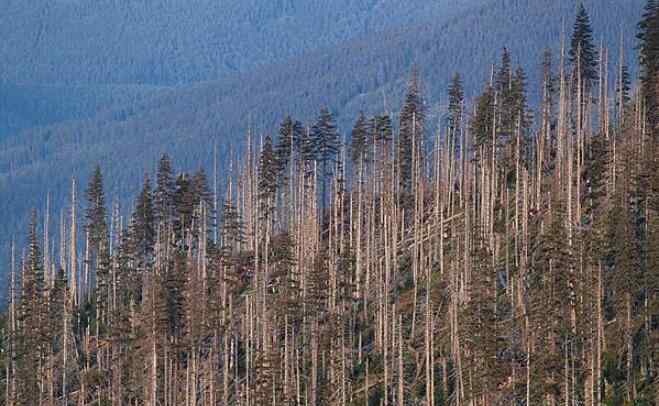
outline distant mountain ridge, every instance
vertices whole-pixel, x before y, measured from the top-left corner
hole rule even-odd
[[[202,81],[219,80],[275,63],[281,63],[315,49],[333,47],[343,42],[392,28],[436,20],[443,21],[487,0],[462,0],[456,4],[451,0],[414,0],[406,2],[391,0],[268,0],[190,0],[186,1],[156,0],[38,0],[23,1],[7,0],[0,3],[0,138],[24,129],[69,120],[93,117],[98,110],[106,110],[132,101],[126,95],[138,100],[154,95],[154,88],[188,85]],[[62,93],[58,101],[52,100],[53,89]]]
[[[21,83],[93,84],[106,83],[172,85],[219,79],[228,74],[246,71],[265,64],[284,61],[312,49],[334,45],[347,40],[393,27],[446,18],[473,6],[483,4],[486,0],[411,0],[403,2],[394,0],[188,0],[184,1],[168,0],[34,0],[28,1],[4,0],[0,6],[0,78],[6,82]]]

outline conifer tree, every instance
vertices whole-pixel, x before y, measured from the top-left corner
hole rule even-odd
[[[241,250],[241,246],[245,241],[244,226],[242,216],[232,200],[231,196],[228,196],[224,204],[223,210],[222,235],[222,247],[225,252],[224,256],[229,256],[237,253]]]
[[[580,75],[585,90],[587,91],[592,88],[593,83],[597,81],[598,75],[597,69],[598,63],[598,52],[593,43],[593,34],[589,16],[582,2],[580,2],[574,26],[570,44],[569,56],[569,60],[572,65],[575,75],[574,80],[576,84],[576,74]]]
[[[327,187],[333,174],[334,166],[336,162],[340,144],[339,136],[333,116],[327,108],[322,108],[319,116],[311,131],[311,135],[315,146],[316,158],[320,166],[319,178],[321,181],[321,201],[323,208],[327,197]]]
[[[279,164],[280,175],[285,176],[289,164],[290,164],[293,152],[298,153],[301,151],[294,151],[294,148],[299,148],[301,139],[303,135],[304,130],[300,122],[291,118],[291,116],[287,116],[280,126],[278,140],[276,148],[276,157]]]
[[[493,86],[487,85],[481,96],[477,99],[476,106],[476,110],[471,122],[471,131],[475,139],[476,145],[491,145],[494,122],[494,102],[495,96]]]
[[[366,153],[368,146],[368,136],[369,132],[368,125],[368,121],[363,112],[360,112],[351,134],[351,153],[353,169],[356,172],[360,167],[363,162],[367,162],[368,158]]]
[[[621,76],[620,81],[616,87],[616,94],[618,95],[618,99],[622,100],[623,106],[627,106],[631,100],[631,82],[629,70],[628,65],[621,66]]]
[[[314,164],[317,158],[317,154],[315,140],[312,136],[309,127],[302,134],[298,144],[294,149],[299,150],[298,163],[303,172],[305,177],[309,177],[313,174]]]
[[[174,213],[174,204],[173,199],[176,186],[175,183],[175,179],[170,159],[167,154],[163,154],[158,163],[156,186],[153,199],[155,222],[158,224],[169,222]]]
[[[640,41],[640,48],[639,57],[642,70],[641,75],[643,87],[642,91],[646,102],[648,119],[655,138],[659,137],[659,105],[657,93],[657,87],[659,72],[659,4],[654,0],[648,0],[643,15],[642,19],[639,24],[639,32],[637,36]]]
[[[273,239],[269,261],[272,265],[273,269],[271,276],[273,283],[272,287],[276,302],[280,311],[280,320],[284,320],[284,316],[288,316],[289,322],[293,322],[298,319],[300,306],[300,295],[299,275],[296,274],[293,268],[295,264],[294,250],[295,246],[291,237],[286,231]]]
[[[400,176],[401,189],[406,193],[412,194],[414,189],[413,182],[414,169],[416,165],[423,170],[424,166],[423,159],[425,144],[424,139],[425,109],[423,97],[421,91],[417,69],[413,68],[410,78],[404,103],[400,115],[398,155],[399,156]]]
[[[449,98],[448,117],[448,126],[449,130],[452,134],[456,134],[460,129],[463,116],[464,94],[463,86],[461,77],[459,73],[455,73],[450,84],[448,94]]]
[[[203,167],[200,167],[194,174],[191,179],[192,193],[194,197],[194,205],[197,206],[203,201],[205,204],[207,209],[213,207],[213,195],[210,188],[207,175]]]
[[[97,165],[95,169],[86,191],[87,207],[86,213],[87,227],[89,233],[90,245],[93,250],[97,250],[100,242],[106,238],[108,233],[107,218],[107,212],[105,204],[105,197],[103,187],[103,178],[100,167]]]
[[[391,118],[388,113],[376,116],[373,121],[374,125],[373,125],[375,136],[375,140],[380,142],[384,142],[386,143],[391,141],[393,134]]]
[[[513,72],[512,59],[510,52],[505,46],[502,51],[501,60],[501,65],[496,73],[495,82],[495,87],[498,94],[505,95],[510,91],[512,83],[512,76]],[[502,97],[505,99],[505,96]]]
[[[173,202],[175,210],[175,228],[180,235],[186,231],[190,231],[189,229],[192,224],[195,211],[195,195],[193,187],[188,175],[183,173],[178,175],[176,179],[176,189],[173,195]]]
[[[522,67],[518,67],[513,74],[512,85],[512,93],[511,97],[512,103],[512,115],[513,119],[512,124],[513,134],[517,133],[520,139],[519,146],[520,162],[526,166],[531,158],[531,154],[533,147],[532,140],[529,139],[529,130],[531,126],[531,119],[528,112],[526,86],[526,74]],[[515,142],[516,135],[511,138],[511,144]],[[511,149],[514,150],[518,147],[511,145]]]
[[[642,18],[638,25],[638,29],[637,38],[640,42],[639,46],[640,50],[639,55],[639,60],[642,66],[646,69],[643,76],[647,80],[651,74],[653,66],[656,62],[657,58],[657,50],[654,44],[655,40],[654,38],[657,34],[656,20],[659,9],[659,5],[656,0],[648,0],[644,8]]]
[[[29,249],[22,271],[22,286],[18,319],[19,331],[16,350],[17,364],[16,374],[19,384],[17,398],[28,404],[38,404],[42,394],[40,386],[42,382],[44,347],[47,338],[45,328],[47,324],[45,309],[43,261],[37,231],[37,215],[35,209],[32,214],[32,218],[29,229],[28,245]]]
[[[274,208],[276,192],[277,192],[277,179],[279,167],[271,136],[266,136],[262,149],[259,166],[259,197],[261,204],[261,209],[264,216],[271,219],[271,215]]]
[[[136,251],[135,253],[140,263],[146,266],[151,262],[154,252],[154,246],[156,238],[156,229],[153,196],[151,186],[151,182],[147,174],[145,176],[142,190],[135,204],[135,211],[133,215],[133,224],[134,240]]]

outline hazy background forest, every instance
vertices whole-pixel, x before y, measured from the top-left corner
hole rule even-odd
[[[1,33],[0,236],[5,299],[0,317],[0,404],[40,406],[438,406],[656,406],[659,402],[659,2],[655,0],[582,2],[538,0],[463,1],[458,8],[447,1],[211,2],[76,1],[3,2]]]
[[[475,100],[504,46],[510,49],[514,63],[523,66],[531,84],[537,84],[541,77],[542,52],[546,46],[558,52],[562,30],[568,32],[575,15],[578,1],[530,0],[416,0],[403,2],[391,0],[327,1],[145,1],[37,0],[28,2],[9,0],[0,3],[0,244],[0,252],[7,258],[11,239],[22,239],[30,207],[45,210],[43,193],[51,193],[50,210],[58,214],[67,200],[69,179],[76,172],[82,185],[98,161],[106,174],[108,198],[127,202],[145,171],[152,171],[161,153],[169,151],[183,169],[212,168],[212,144],[218,144],[221,178],[225,180],[229,151],[241,151],[248,127],[261,136],[271,131],[285,114],[291,114],[306,125],[312,122],[322,105],[334,112],[341,134],[347,135],[359,110],[371,115],[386,110],[396,118],[412,63],[417,63],[427,93],[428,115],[426,127],[431,134],[447,114],[446,90],[453,72],[461,72],[467,101]],[[619,44],[621,32],[625,57],[633,78],[637,71],[634,32],[645,2],[641,0],[583,1],[591,15],[596,43]],[[541,88],[529,85],[528,98],[539,102]],[[620,46],[610,45],[609,59],[617,62]],[[7,264],[3,260],[0,270],[6,276]]]

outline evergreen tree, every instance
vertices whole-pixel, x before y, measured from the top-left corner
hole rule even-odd
[[[616,92],[620,99],[622,100],[623,106],[625,106],[629,104],[631,100],[631,82],[629,70],[628,66],[624,65],[621,69],[621,79],[619,84],[617,85]]]
[[[262,215],[267,218],[271,219],[271,215],[274,208],[277,189],[277,177],[279,169],[276,155],[273,146],[272,137],[266,136],[262,149],[259,166],[259,180],[258,184]]]
[[[647,114],[650,126],[655,138],[659,138],[659,96],[657,96],[658,90],[659,62],[659,3],[655,0],[648,0],[642,19],[639,24],[639,32],[637,36],[640,41],[640,53],[639,57],[642,70],[641,74],[642,82],[642,91],[646,102]]]
[[[280,126],[278,140],[276,148],[276,156],[279,166],[280,174],[284,177],[293,153],[299,153],[300,151],[294,151],[294,148],[299,148],[304,131],[302,124],[298,121],[293,119],[289,116],[287,116]]]
[[[228,199],[224,202],[222,219],[223,219],[221,230],[222,242],[222,255],[226,258],[228,258],[240,251],[242,245],[245,241],[244,225],[241,214],[230,199]]]
[[[135,253],[140,262],[144,266],[151,263],[154,252],[154,246],[156,238],[156,229],[153,196],[149,176],[145,175],[143,186],[142,190],[137,200],[135,207],[135,211],[133,215]]]
[[[377,141],[385,144],[391,141],[393,134],[391,118],[388,113],[376,116],[372,121],[373,130],[375,134],[374,139]]]
[[[194,196],[194,204],[196,208],[202,201],[205,203],[205,207],[208,209],[213,207],[213,195],[209,186],[208,178],[206,173],[203,167],[201,167],[195,173],[192,177],[191,182],[192,192]]]
[[[512,76],[513,72],[512,61],[511,55],[508,49],[504,47],[502,51],[501,64],[496,74],[495,81],[495,88],[498,94],[504,95],[508,93],[512,86]]]
[[[464,93],[462,81],[461,77],[459,73],[455,73],[449,86],[448,97],[449,95],[448,120],[448,127],[450,132],[455,135],[460,129],[463,116]]]
[[[473,378],[473,387],[468,397],[474,399],[483,398],[490,395],[494,392],[494,388],[500,384],[497,371],[497,339],[496,328],[497,322],[493,279],[495,275],[491,265],[491,255],[481,243],[477,241],[476,246],[470,256],[473,269],[473,280],[469,288],[469,300],[460,316],[464,320],[462,333],[467,344],[468,352],[466,356],[466,369]]]
[[[195,195],[194,190],[188,175],[186,174],[179,174],[176,179],[176,189],[173,195],[173,203],[175,210],[175,222],[174,220],[175,229],[180,235],[189,230],[193,222],[196,205],[195,204]]]
[[[86,213],[87,229],[89,233],[90,246],[94,251],[97,250],[101,241],[107,238],[108,229],[107,222],[107,212],[105,204],[105,199],[103,187],[103,178],[100,167],[97,165],[86,191],[87,206]]]
[[[170,221],[174,213],[174,205],[173,198],[176,187],[171,161],[167,154],[163,154],[159,161],[158,166],[156,184],[153,201],[155,221],[156,224],[167,223]]]
[[[289,317],[290,322],[293,322],[299,318],[301,288],[299,278],[301,277],[294,271],[295,259],[294,253],[295,243],[287,231],[273,238],[269,263],[272,264],[272,272],[270,276],[272,280],[272,286],[277,306],[280,311],[280,320],[283,320],[285,315]]]
[[[351,134],[351,153],[353,168],[355,172],[360,169],[360,165],[368,161],[367,153],[368,147],[368,133],[369,135],[368,121],[363,112],[360,112]]]
[[[317,157],[317,153],[314,139],[312,136],[309,127],[303,132],[299,141],[299,145],[295,147],[299,152],[298,159],[298,163],[304,174],[307,177],[313,175],[314,163]]]
[[[629,106],[631,99],[631,86],[629,70],[627,66],[623,65],[620,70],[621,76],[616,83],[616,89],[615,110],[617,114],[617,117],[621,124],[625,121],[626,110]]]
[[[501,64],[495,78],[495,90],[497,122],[496,121],[497,131],[497,147],[499,151],[512,142],[517,123],[518,113],[518,103],[512,64],[510,52],[505,47],[502,52]]]
[[[552,63],[553,55],[551,49],[548,48],[544,50],[542,60],[542,69],[543,89],[546,97],[547,97],[551,100],[551,97],[554,93],[556,86],[556,80],[555,76],[552,71]],[[551,102],[549,103],[551,106]]]
[[[323,208],[327,199],[327,186],[333,174],[334,169],[334,165],[337,161],[337,156],[340,145],[340,141],[336,126],[333,116],[327,108],[322,108],[316,123],[312,128],[311,133],[315,148],[316,158],[320,166],[319,178],[321,182],[321,201]]]
[[[656,49],[654,37],[657,35],[657,28],[656,23],[657,13],[659,10],[659,3],[655,0],[648,0],[644,9],[641,20],[638,24],[638,29],[637,38],[640,43],[639,61],[644,68],[651,68],[657,59],[657,55],[658,49]],[[651,70],[646,70],[644,73],[644,79],[650,76]]]
[[[400,176],[401,190],[409,194],[413,193],[414,188],[413,183],[414,167],[418,166],[423,174],[424,137],[425,109],[418,76],[418,71],[414,68],[411,74],[403,107],[400,116],[400,131],[398,151],[400,171]]]
[[[512,91],[513,107],[515,118],[521,120],[521,127],[525,129],[529,127],[527,112],[526,77],[526,73],[522,67],[518,67],[513,75],[512,84]]]
[[[573,33],[571,39],[569,54],[569,60],[573,67],[575,74],[574,80],[576,84],[576,74],[580,75],[584,89],[588,92],[592,88],[592,84],[598,80],[598,52],[593,43],[593,35],[589,16],[584,6],[580,3],[573,29]]]
[[[474,137],[477,146],[484,145],[491,145],[492,135],[494,123],[494,87],[487,85],[482,95],[477,99],[476,106],[476,110],[471,122],[471,131]]]
[[[35,209],[32,214],[32,218],[29,229],[28,245],[29,249],[27,258],[23,266],[23,278],[18,321],[20,328],[17,340],[17,369],[16,373],[20,384],[18,390],[18,399],[27,404],[38,404],[42,393],[39,383],[42,376],[42,369],[46,338],[47,321],[45,309],[43,260],[37,232],[37,215]]]
[[[513,134],[519,132],[520,142],[520,160],[523,165],[527,165],[531,158],[533,143],[529,138],[529,130],[531,126],[531,119],[528,112],[526,88],[526,74],[522,67],[518,67],[513,74],[511,94],[512,106],[512,124]],[[510,143],[516,142],[513,136]],[[511,150],[515,150],[515,146],[511,145]]]

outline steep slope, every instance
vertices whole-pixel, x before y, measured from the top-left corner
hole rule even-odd
[[[93,117],[106,110],[111,110],[123,106],[127,106],[165,92],[168,88],[159,86],[135,85],[38,85],[27,84],[19,85],[7,83],[0,83],[0,139],[6,136],[28,128],[48,125],[58,122]]]
[[[170,0],[34,0],[27,2],[16,0],[5,0],[0,5],[0,80],[17,83],[127,83],[176,84],[221,78],[226,75],[300,55],[307,50],[335,44],[390,27],[441,19],[486,0],[414,0],[403,2],[392,0],[227,0],[223,1],[207,0],[174,1]]]
[[[0,3],[0,137],[30,127],[47,125],[66,120],[85,119],[116,105],[151,96],[155,86],[187,85],[202,80],[215,80],[301,55],[308,50],[331,46],[361,36],[367,36],[387,28],[426,21],[441,21],[488,0],[464,0],[456,4],[451,0],[416,0],[405,2],[390,0],[334,0],[330,1],[196,0],[185,1],[151,0],[142,1],[38,0],[27,2],[7,0]]]
[[[146,170],[152,172],[157,156],[166,151],[173,154],[189,169],[212,162],[212,145],[216,142],[220,151],[222,176],[226,173],[229,149],[238,149],[248,124],[259,134],[275,131],[275,124],[288,112],[306,121],[312,120],[320,105],[327,105],[336,113],[344,133],[360,108],[368,112],[381,111],[384,107],[396,113],[411,64],[416,63],[421,72],[433,122],[438,122],[443,110],[442,103],[451,72],[460,71],[464,75],[469,98],[475,96],[489,75],[489,64],[496,62],[502,46],[510,47],[516,63],[522,63],[532,79],[538,75],[540,56],[546,43],[559,48],[562,21],[573,21],[574,5],[558,3],[552,0],[506,0],[497,2],[442,24],[424,24],[386,31],[381,34],[310,52],[281,64],[274,64],[212,82],[200,83],[101,114],[91,119],[68,122],[24,132],[0,142],[0,210],[4,214],[0,234],[6,250],[8,239],[25,225],[28,207],[42,207],[46,191],[53,193],[53,208],[58,211],[67,201],[69,176],[74,172],[87,173],[99,161],[107,175],[108,196],[120,198],[136,192],[119,185],[136,185]],[[625,33],[626,60],[633,61],[633,35],[644,1],[602,0],[591,11],[595,36],[608,44],[614,44],[609,61],[616,61],[620,29]]]

